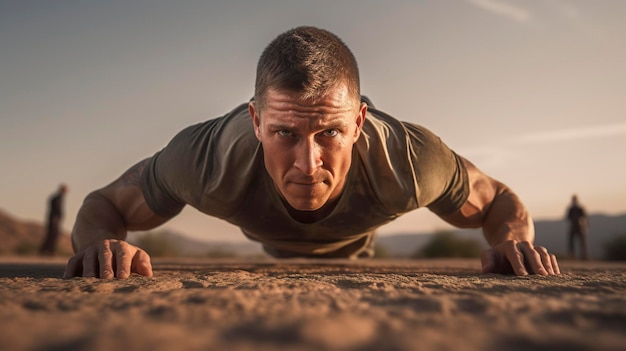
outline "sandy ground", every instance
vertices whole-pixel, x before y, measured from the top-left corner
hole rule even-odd
[[[480,275],[478,260],[387,261],[383,260],[337,261],[283,260],[236,261],[194,260],[156,261],[154,278],[134,276],[126,280],[104,281],[92,278],[61,279],[65,260],[32,260],[0,258],[0,350],[365,350],[626,350],[626,263],[593,263],[561,262],[563,274],[557,277]]]

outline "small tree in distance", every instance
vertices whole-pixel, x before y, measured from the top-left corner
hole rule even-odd
[[[374,258],[377,258],[381,259],[390,258],[391,256],[388,249],[383,245],[379,244],[375,244],[374,251]]]
[[[614,237],[610,240],[605,243],[605,259],[613,261],[626,261],[626,234],[622,234]]]

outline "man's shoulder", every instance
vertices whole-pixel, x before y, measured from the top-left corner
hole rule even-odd
[[[206,213],[210,213],[222,218],[232,213],[240,202],[246,195],[247,186],[255,179],[262,160],[260,145],[254,134],[254,130],[246,106],[242,104],[223,116],[195,124],[186,128],[177,134],[166,147],[155,155],[147,166],[149,170],[144,172],[144,193],[158,193],[165,189],[170,197],[179,203],[188,204]],[[158,198],[153,202],[158,202]]]
[[[250,155],[255,154],[259,146],[259,142],[254,134],[254,129],[245,104],[242,104],[223,116],[211,119],[189,126],[182,130],[169,142],[167,146],[155,155],[154,160],[158,160],[158,164],[167,165],[167,173],[178,173],[174,168],[181,168],[186,176],[199,176],[194,171],[206,176],[210,175],[229,165],[238,164],[250,159]]]
[[[256,144],[256,139],[254,132],[253,125],[247,108],[247,104],[241,104],[229,112],[222,116],[206,120],[189,126],[180,131],[170,142],[170,146],[181,144],[192,144],[183,147],[190,147],[216,145],[220,143],[229,143],[245,141],[250,144]]]
[[[376,126],[385,126],[389,127],[400,126],[404,123],[399,119],[387,113],[375,108],[369,107],[367,113],[366,124],[368,120],[372,124]]]
[[[247,102],[239,105],[224,115],[206,120],[190,126],[185,129],[188,130],[202,130],[218,128],[234,128],[238,129],[245,128],[252,130],[252,124],[247,107]]]
[[[380,110],[375,109],[368,109],[368,114],[363,127],[364,141],[371,147],[377,144],[383,145],[387,148],[398,148],[416,151],[419,149],[433,145],[438,145],[442,142],[437,135],[427,128],[418,124],[402,120]]]
[[[427,128],[421,125],[401,119],[381,110],[374,108],[368,108],[367,116],[364,127],[368,129],[375,128],[379,130],[383,129],[388,130],[392,130],[410,135],[412,129],[425,133],[432,134],[432,132]]]

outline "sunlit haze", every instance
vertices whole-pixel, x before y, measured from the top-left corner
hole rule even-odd
[[[43,221],[48,197],[62,181],[69,186],[64,227],[70,230],[81,202],[88,193],[111,182],[132,165],[162,149],[174,134],[188,125],[223,115],[252,96],[256,62],[263,49],[277,34],[298,25],[313,25],[333,31],[347,43],[359,61],[363,93],[380,109],[400,119],[424,125],[440,136],[448,146],[515,190],[536,219],[561,219],[574,192],[590,213],[616,214],[626,212],[626,49],[626,1],[549,0],[311,1],[82,1],[0,1],[0,209],[25,220]],[[189,209],[164,226],[196,238],[235,241],[246,240],[237,228]],[[422,232],[448,227],[424,208],[380,229],[379,234]]]

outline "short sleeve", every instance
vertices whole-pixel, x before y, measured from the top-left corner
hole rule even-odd
[[[148,205],[153,212],[158,215],[165,218],[170,218],[175,216],[181,212],[186,204],[176,197],[168,186],[160,181],[161,177],[158,165],[163,162],[161,158],[163,150],[156,153],[149,161],[142,173],[142,181],[141,185],[144,197]]]
[[[420,207],[426,207],[435,213],[441,215],[453,213],[461,208],[469,196],[469,184],[467,171],[460,157],[443,143],[439,137],[424,127],[404,122],[410,141],[410,156],[415,175],[417,200]]]
[[[192,139],[202,125],[195,125],[181,131],[169,142],[167,146],[155,154],[148,162],[142,173],[142,190],[148,206],[158,215],[168,218],[177,215],[189,201],[185,198],[185,194],[193,191],[193,183],[187,183],[193,170],[193,161],[196,157],[192,148]],[[213,120],[207,123],[214,123]]]

